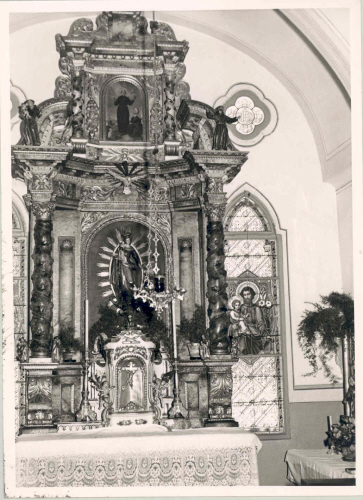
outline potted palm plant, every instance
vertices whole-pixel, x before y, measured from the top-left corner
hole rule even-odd
[[[308,360],[313,369],[312,375],[318,372],[317,356],[317,349],[319,346],[321,351],[319,355],[325,374],[333,384],[337,382],[337,378],[332,372],[328,363],[332,353],[337,354],[341,344],[344,352],[343,357],[343,373],[346,378],[348,387],[349,370],[346,362],[348,353],[348,345],[352,346],[354,341],[354,302],[352,298],[349,294],[333,292],[327,296],[321,296],[321,303],[312,303],[313,310],[305,310],[298,329],[298,335],[299,343],[303,351],[304,355]]]
[[[186,342],[188,348],[189,354],[191,359],[201,359],[201,351],[200,353],[201,344],[206,338],[206,325],[205,314],[204,310],[202,306],[196,306],[195,310],[191,319],[187,319],[185,318],[181,320],[178,335],[178,337]]]
[[[59,339],[62,346],[63,356],[63,360],[66,362],[76,362],[77,355],[80,351],[82,346],[80,340],[74,336],[75,332],[74,328],[61,323],[59,331]]]
[[[342,346],[343,360],[344,415],[341,415],[339,424],[334,424],[328,434],[328,443],[333,450],[342,453],[344,460],[355,460],[355,383],[354,376],[355,372],[354,365],[354,300],[349,294],[334,292],[326,296],[321,296],[321,303],[313,303],[313,310],[305,310],[298,329],[298,336],[300,345],[313,370],[312,375],[318,371],[317,356],[317,348],[320,347],[321,351],[319,355],[325,373],[332,383],[337,383],[337,378],[332,372],[328,363],[331,353],[336,354]]]

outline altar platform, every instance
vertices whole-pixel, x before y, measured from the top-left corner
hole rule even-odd
[[[16,442],[17,480],[17,487],[69,487],[172,486],[259,486],[259,480],[257,455],[262,446],[260,441],[256,435],[236,428],[209,428],[168,431],[164,426],[146,425],[142,429],[120,428],[106,428],[79,432],[42,435],[21,435]]]

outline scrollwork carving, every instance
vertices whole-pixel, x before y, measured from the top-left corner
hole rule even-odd
[[[109,188],[97,186],[84,186],[81,191],[81,201],[85,202],[94,201],[104,201],[108,199],[113,197],[116,188]]]
[[[150,22],[151,34],[156,35],[157,39],[165,39],[171,41],[175,41],[176,37],[173,30],[172,29],[168,24],[161,22],[157,21],[158,22]]]
[[[61,75],[63,76],[58,76],[55,81],[55,86],[54,97],[59,98],[67,98],[67,99],[71,98],[72,88],[71,80],[69,76],[65,75]]]
[[[108,212],[84,212],[82,217],[81,226],[81,232],[83,233],[89,230],[90,227],[95,223],[101,219],[107,216]]]

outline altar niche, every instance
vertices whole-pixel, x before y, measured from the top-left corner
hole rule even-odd
[[[121,412],[138,411],[147,409],[147,403],[146,366],[144,361],[135,356],[131,356],[120,360],[117,365],[117,381],[116,404],[116,411]]]
[[[146,271],[150,271],[150,277],[158,291],[162,291],[168,283],[169,270],[167,265],[169,253],[165,241],[158,241],[157,245],[158,253],[158,274],[153,273],[154,260],[150,260],[151,270],[147,270],[148,260],[149,230],[147,224],[135,221],[142,218],[135,215],[129,217],[120,215],[117,221],[108,220],[101,222],[101,226],[94,234],[85,249],[84,274],[86,278],[86,286],[90,309],[90,327],[99,319],[98,309],[100,305],[106,305],[115,311],[126,307],[129,297],[133,296],[132,288],[134,284],[138,287],[143,285]],[[155,248],[154,239],[154,231],[152,231],[150,242],[152,253]]]
[[[139,81],[131,77],[116,77],[107,81],[101,89],[101,140],[105,141],[120,142],[146,142],[148,139],[148,110],[146,93],[144,88]]]

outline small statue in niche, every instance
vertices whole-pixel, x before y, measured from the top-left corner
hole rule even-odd
[[[208,340],[204,334],[202,334],[202,338],[200,342],[200,355],[202,360],[209,359],[210,357],[209,341]]]
[[[106,359],[106,353],[104,349],[104,346],[108,339],[108,336],[104,333],[100,333],[100,334],[96,336],[94,343],[92,354],[100,359],[101,355],[103,359]]]
[[[167,386],[173,375],[174,371],[173,370],[163,374],[161,378],[159,378],[154,373],[153,378],[151,385],[152,399],[152,403],[155,415],[154,417],[155,423],[160,423],[162,419],[163,410],[164,402],[164,398],[167,392]]]
[[[219,106],[212,112],[206,109],[206,117],[216,122],[216,124],[213,135],[213,139],[212,150],[227,150],[228,138],[228,133],[227,124],[235,123],[238,119],[237,117],[233,118],[228,117],[224,112],[224,106]]]
[[[62,361],[62,347],[61,342],[58,336],[55,336],[53,339],[52,347],[52,351],[51,359],[52,357],[52,362],[57,363],[61,363]]]
[[[28,360],[28,345],[26,339],[21,335],[18,340],[16,350],[16,360],[20,362],[27,362]]]
[[[129,107],[134,103],[136,96],[134,95],[130,98],[126,94],[126,90],[121,87],[121,95],[114,101],[114,105],[117,106],[117,114],[118,130],[120,135],[124,135],[128,134],[130,121],[129,114]]]
[[[129,134],[132,139],[137,140],[142,140],[143,132],[143,128],[142,121],[139,115],[139,111],[136,107],[133,111],[133,115],[130,122],[129,129]]]
[[[41,143],[38,130],[37,119],[40,115],[39,109],[35,104],[34,100],[27,100],[19,106],[19,116],[22,121],[20,128],[21,137],[20,144],[26,145],[39,146]]]
[[[123,292],[127,292],[132,297],[132,289],[135,284],[139,287],[139,276],[141,269],[141,261],[135,249],[131,244],[131,233],[125,233],[122,241],[119,246],[117,254],[114,259],[112,267],[112,277],[116,290],[118,290],[120,299],[122,298]]]
[[[101,418],[102,422],[107,425],[109,424],[109,412],[112,406],[110,402],[110,393],[114,386],[110,386],[109,382],[107,380],[105,375],[101,376],[95,373],[94,378],[90,377],[90,382],[96,389],[98,393],[99,403],[99,411],[102,407]]]

